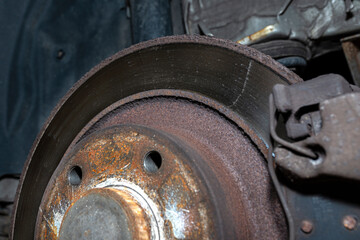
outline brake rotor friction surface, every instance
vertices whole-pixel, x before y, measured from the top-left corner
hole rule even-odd
[[[214,206],[210,212],[215,215],[214,228],[219,232],[216,236],[250,239],[280,239],[286,237],[286,223],[278,200],[270,182],[262,156],[258,149],[265,154],[268,141],[268,108],[267,97],[275,83],[283,83],[300,81],[296,75],[271,59],[252,49],[236,45],[229,41],[200,37],[183,36],[164,38],[136,45],[108,59],[94,69],[75,85],[54,111],[37,139],[27,161],[19,186],[18,195],[15,205],[13,227],[11,232],[13,239],[22,239],[32,237],[35,229],[35,219],[47,185],[56,168],[63,163],[65,151],[68,155],[78,141],[93,132],[101,131],[103,127],[126,123],[143,125],[157,131],[163,131],[190,146],[190,152],[194,151],[205,161],[191,162],[191,168],[199,169],[195,179],[204,179],[204,186],[209,193],[209,202]],[[181,113],[181,106],[168,109],[162,122],[160,115],[153,117],[169,104],[169,98],[162,98],[164,105],[159,102],[152,114],[147,115],[145,107],[141,115],[131,115],[130,109],[135,106],[146,106],[132,101],[134,105],[128,108],[129,112],[125,114],[124,108],[112,117],[110,112],[99,113],[121,99],[131,98],[139,93],[163,88],[161,96],[169,96],[167,89],[181,89],[194,94],[195,101],[203,104],[207,110],[212,109],[220,114],[220,118],[203,118],[200,122],[196,122],[201,116],[183,104],[190,101],[191,97],[185,96],[181,104],[185,107]],[[188,125],[180,125],[188,109],[195,115],[188,121]],[[217,103],[209,107],[200,98],[203,97]],[[171,122],[171,114],[180,121]],[[211,119],[215,120],[213,125],[205,123]],[[224,126],[230,126],[231,131],[224,131]],[[175,96],[170,102],[179,102]],[[222,118],[226,123],[215,122]],[[97,119],[97,115],[103,117],[104,121]],[[199,127],[185,128],[190,125]],[[152,102],[158,99],[150,97]]]
[[[157,132],[170,134],[179,148],[191,155],[188,168],[195,168],[194,177],[179,178],[169,177],[170,181],[156,179],[165,174],[169,175],[173,172],[189,175],[189,170],[173,166],[166,168],[151,178],[143,177],[149,175],[142,171],[141,161],[148,151],[169,145],[170,141],[164,141],[151,145],[137,142],[136,146],[140,144],[145,150],[132,148],[120,140],[130,138],[123,135],[110,137],[117,143],[113,146],[103,143],[99,149],[105,153],[93,152],[82,155],[82,162],[88,162],[107,174],[87,176],[94,181],[90,185],[84,182],[85,192],[113,176],[120,182],[132,180],[140,189],[148,189],[147,184],[151,184],[153,190],[146,194],[150,196],[159,196],[152,202],[166,202],[168,197],[164,196],[162,181],[170,185],[172,200],[191,199],[193,208],[188,207],[183,203],[181,209],[170,207],[165,203],[159,204],[166,207],[159,211],[166,217],[166,210],[172,213],[170,219],[162,218],[162,222],[168,220],[170,226],[190,226],[196,223],[200,224],[195,228],[191,228],[185,233],[180,233],[174,228],[166,234],[167,238],[192,239],[214,238],[218,239],[245,238],[271,238],[280,235],[279,228],[272,228],[264,231],[268,226],[272,226],[282,219],[280,206],[274,201],[269,200],[274,193],[270,183],[263,158],[255,146],[239,127],[222,114],[211,107],[221,106],[211,100],[193,93],[170,90],[154,90],[131,96],[120,101],[110,106],[93,119],[83,130],[75,140],[67,155],[77,152],[79,147],[89,152],[87,145],[77,144],[78,140],[85,141],[93,134],[97,135],[107,129],[126,124],[133,124],[150,127],[154,133],[149,135],[155,137]],[[77,197],[73,190],[67,190],[66,173],[74,165],[82,165],[73,162],[69,163],[65,157],[58,168],[65,169],[64,177],[51,180],[43,199],[42,208],[42,213],[49,211],[50,215],[38,215],[38,222],[42,221],[44,228],[56,233],[58,228],[54,229],[53,219],[58,218],[77,198],[81,198],[82,193]],[[205,186],[202,191],[195,190],[191,193],[186,187],[171,188],[171,185],[197,186],[195,179],[200,179]],[[47,199],[47,196],[70,191],[73,200],[63,196],[53,199]],[[177,214],[180,210],[191,216],[202,216],[202,220],[198,217],[188,218],[182,223],[184,219]],[[129,164],[125,159],[132,159],[132,168],[126,170],[121,166]],[[174,157],[164,157],[163,164],[173,165],[171,162]],[[243,125],[240,118],[232,117],[239,125]],[[64,186],[54,186],[51,182],[58,184],[65,181]],[[113,162],[119,159],[115,169]],[[101,142],[108,142],[102,137]],[[205,205],[205,199],[210,202]],[[174,192],[181,195],[174,196]],[[213,233],[210,229],[217,229]],[[57,206],[60,201],[64,203]],[[100,140],[94,145],[98,145]],[[208,188],[210,192],[204,190]]]

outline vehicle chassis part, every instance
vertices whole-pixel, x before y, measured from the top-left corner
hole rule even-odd
[[[302,81],[299,77],[270,58],[252,49],[227,41],[205,37],[181,36],[163,38],[135,45],[106,60],[83,77],[58,105],[38,137],[30,154],[21,177],[11,232],[12,239],[22,239],[33,236],[59,238],[76,235],[66,222],[78,213],[85,214],[84,219],[90,219],[104,207],[92,207],[92,212],[81,212],[78,207],[88,203],[93,206],[107,202],[116,208],[121,208],[128,218],[128,222],[111,221],[125,227],[134,215],[134,209],[123,203],[127,198],[142,213],[144,236],[156,236],[151,220],[153,214],[149,214],[135,193],[121,188],[125,181],[142,189],[140,194],[147,203],[153,202],[159,212],[164,224],[160,224],[159,236],[209,237],[214,239],[286,239],[286,220],[268,174],[265,158],[269,144],[268,105],[267,97],[275,83],[287,84]],[[113,166],[122,166],[119,161],[120,157],[132,165],[139,174],[131,178],[118,172],[122,169]],[[116,134],[122,134],[123,139],[131,139],[132,134],[148,139],[147,144],[133,145],[129,142],[117,145]],[[155,163],[146,171],[146,156],[153,151],[159,153],[163,161],[157,173]],[[182,225],[180,212],[193,219],[196,226]],[[98,155],[86,165],[82,160],[81,153]],[[165,214],[169,206],[174,207],[176,217],[172,218]],[[175,187],[167,179],[183,181]],[[131,228],[126,233],[134,237],[137,229]],[[82,224],[80,228],[82,234],[90,234]],[[114,185],[105,185],[113,178],[117,179]],[[86,144],[99,148],[90,151]],[[62,235],[63,228],[68,229],[68,235]],[[102,228],[94,226],[95,233]],[[182,200],[181,204],[175,204],[175,200]],[[72,189],[75,195],[66,193]],[[170,193],[175,193],[174,202]],[[183,226],[180,232],[175,228]],[[57,211],[63,207],[65,211]]]
[[[360,190],[358,182],[360,169],[359,162],[359,137],[360,95],[357,87],[349,85],[340,76],[329,74],[303,83],[295,84],[289,87],[276,85],[270,98],[270,117],[271,133],[276,145],[274,152],[268,156],[270,172],[278,192],[289,222],[290,239],[336,239],[340,238],[347,239],[358,239],[360,235],[358,224],[358,219],[360,215],[360,197],[355,193]],[[288,130],[286,136],[279,137],[276,129],[280,114],[282,115]],[[289,139],[303,137],[302,139],[295,141]],[[301,127],[308,125],[308,129]],[[274,165],[277,171],[275,175]]]

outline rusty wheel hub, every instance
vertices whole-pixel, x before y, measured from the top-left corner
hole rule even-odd
[[[298,78],[286,69],[256,51],[225,41],[210,38],[186,37],[170,37],[137,45],[120,53],[93,70],[65,98],[54,113],[35,144],[22,177],[14,218],[12,235],[16,240],[34,236],[38,239],[261,239],[283,239],[286,235],[286,221],[268,174],[264,157],[268,145],[267,97],[274,83],[286,83],[285,78],[295,82]]]
[[[200,175],[196,173],[197,169],[192,168],[191,162],[201,160],[195,153],[191,154],[180,142],[176,143],[158,131],[151,130],[143,127],[123,125],[98,131],[82,141],[77,146],[70,154],[67,161],[63,161],[55,173],[43,198],[38,217],[38,228],[37,237],[44,239],[52,238],[69,239],[83,239],[87,237],[91,239],[145,239],[184,238],[208,238],[214,234],[214,214],[210,211],[213,207],[208,197],[209,193]],[[104,236],[104,232],[110,236]]]

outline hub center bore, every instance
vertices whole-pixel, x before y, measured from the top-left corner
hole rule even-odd
[[[109,188],[110,189],[95,189],[91,190],[72,205],[63,219],[60,231],[59,239],[63,240],[72,239],[121,239],[128,240],[132,239],[136,236],[142,239],[150,239],[149,229],[150,227],[149,220],[144,211],[138,203],[128,192]]]

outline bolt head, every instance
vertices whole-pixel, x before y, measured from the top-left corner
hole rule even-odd
[[[357,219],[355,217],[348,215],[343,218],[343,225],[346,229],[350,230],[354,230],[357,224]]]
[[[304,233],[308,234],[312,232],[313,228],[313,223],[311,221],[307,220],[303,220],[301,224],[301,229]]]
[[[65,53],[61,48],[59,51],[58,49],[57,55],[57,59],[62,59],[64,57]]]

